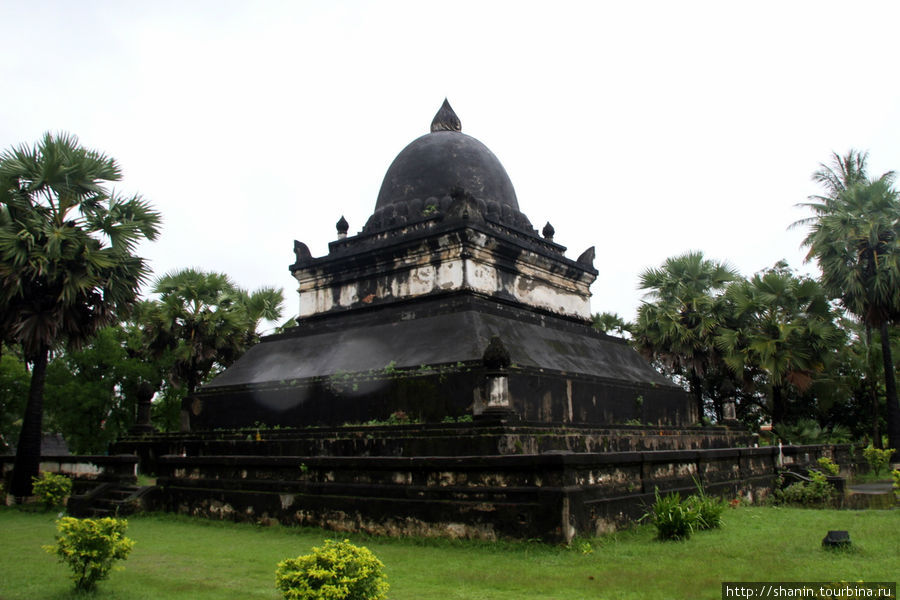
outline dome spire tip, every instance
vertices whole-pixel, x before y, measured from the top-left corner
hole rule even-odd
[[[439,110],[436,114],[431,124],[431,132],[444,131],[454,131],[461,132],[461,122],[459,118],[453,110],[446,98]]]

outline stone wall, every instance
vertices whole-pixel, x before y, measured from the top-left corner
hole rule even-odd
[[[605,533],[640,516],[653,501],[654,491],[691,494],[699,481],[709,493],[758,501],[771,492],[779,467],[801,469],[813,464],[819,456],[831,456],[841,465],[852,464],[847,446],[791,446],[780,449],[776,447],[634,452],[576,453],[559,450],[537,455],[454,456],[435,457],[371,456],[166,456],[158,458],[158,509],[217,518],[320,526],[340,531],[364,531],[376,534],[442,536],[489,539],[506,538],[541,538],[548,541],[568,541],[578,534]]]

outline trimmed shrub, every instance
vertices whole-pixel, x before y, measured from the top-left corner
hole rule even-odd
[[[314,547],[311,554],[285,560],[278,564],[276,572],[276,587],[282,592],[284,600],[383,600],[389,587],[383,571],[384,566],[371,551],[364,547],[355,546],[346,540],[340,542],[326,539],[322,547]]]
[[[874,448],[871,444],[867,448],[863,449],[863,455],[875,476],[879,476],[884,469],[888,466],[891,456],[895,453],[895,449],[890,448],[882,449]]]
[[[674,492],[662,497],[656,488],[654,504],[642,519],[647,518],[657,529],[657,535],[660,540],[687,540],[695,529],[699,528],[700,514],[698,507],[692,502],[682,501],[679,495]]]
[[[821,472],[814,470],[809,472],[810,482],[796,482],[783,489],[776,489],[774,494],[776,503],[785,504],[796,504],[806,506],[821,506],[832,500],[835,493],[834,487],[828,483],[826,476]]]
[[[63,505],[67,497],[71,494],[72,488],[72,481],[67,477],[63,475],[46,472],[41,472],[39,477],[33,477],[33,492],[40,500],[44,505],[47,510]]]
[[[132,549],[134,542],[124,536],[128,521],[121,519],[109,518],[95,519],[80,519],[69,517],[64,517],[57,521],[56,545],[43,546],[45,551],[57,555],[60,561],[68,565],[73,572],[72,578],[75,582],[75,589],[81,591],[90,591],[96,588],[97,582],[108,577],[115,560],[125,560]]]
[[[829,457],[821,457],[816,460],[819,466],[827,475],[836,476],[840,475],[840,469],[838,465]]]

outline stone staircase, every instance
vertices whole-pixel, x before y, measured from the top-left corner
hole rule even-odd
[[[141,486],[118,482],[102,482],[85,493],[70,497],[68,505],[68,511],[71,516],[100,518],[105,517],[120,517],[130,515],[143,509],[145,498],[155,490],[156,486]]]

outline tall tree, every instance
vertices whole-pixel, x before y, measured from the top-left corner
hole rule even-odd
[[[840,195],[854,186],[871,183],[871,179],[868,172],[868,153],[850,149],[844,157],[833,151],[829,164],[820,163],[819,167],[812,175],[812,180],[823,188],[823,193],[809,196],[809,202],[798,205],[812,210],[814,216],[796,221],[792,226],[815,226],[819,218],[840,209],[841,204]],[[873,369],[867,368],[866,377],[870,382],[869,386],[874,416],[873,421],[873,442],[877,447],[881,447],[881,436],[879,431],[878,400],[875,390],[875,377]],[[865,330],[864,346],[867,352],[866,365],[873,365],[872,361],[867,358],[875,353],[872,350],[872,322],[862,319]],[[890,171],[885,173],[879,178],[888,182],[892,180],[894,173]],[[840,297],[839,292],[828,290],[835,298]],[[806,259],[811,261],[812,249]],[[804,245],[809,245],[809,236]]]
[[[835,195],[811,197],[811,202],[802,205],[812,210],[815,216],[797,222],[810,227],[803,244],[809,248],[807,260],[815,259],[821,269],[823,286],[830,295],[839,299],[842,305],[869,327],[880,330],[884,371],[888,436],[891,447],[900,448],[900,405],[897,398],[896,381],[890,342],[890,325],[900,317],[900,198],[892,185],[894,174],[889,172],[876,179],[866,177],[863,159],[861,176],[851,180]]]
[[[23,423],[18,442],[11,492],[17,497],[31,495],[32,477],[38,474],[42,432],[44,382],[50,350],[64,342],[75,347],[91,337],[100,328],[111,323],[136,301],[139,287],[148,275],[148,267],[135,252],[138,242],[157,238],[160,216],[140,196],[126,198],[109,191],[105,183],[122,179],[117,161],[97,151],[82,148],[73,135],[47,133],[37,145],[12,148],[0,155],[0,309],[3,321],[1,328],[8,340],[21,345],[32,374]]]
[[[633,333],[635,346],[649,359],[660,364],[671,374],[685,378],[696,401],[699,419],[704,416],[703,375],[719,360],[713,339],[722,319],[720,296],[726,285],[740,276],[727,264],[706,259],[701,252],[690,252],[667,260],[660,268],[645,270],[640,277],[640,288],[647,291],[644,303],[639,307],[637,320]]]
[[[211,374],[230,365],[259,338],[258,328],[260,321],[280,319],[283,300],[282,292],[273,288],[262,288],[251,293],[239,288],[225,274],[185,269],[165,275],[157,280],[153,291],[160,296],[158,302],[147,304],[146,327],[150,348],[158,352],[173,351],[175,358],[170,380],[185,391],[181,414],[181,428],[186,431],[189,427],[190,397]]]
[[[716,337],[716,344],[722,352],[725,363],[739,375],[748,370],[761,374],[770,393],[772,421],[777,424],[785,423],[787,412],[787,388],[791,386],[801,392],[809,388],[817,374],[823,372],[828,357],[837,346],[840,334],[834,323],[834,317],[821,286],[814,279],[794,275],[783,262],[753,278],[732,283],[726,292],[730,314],[727,324],[720,329]]]

